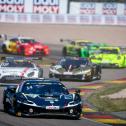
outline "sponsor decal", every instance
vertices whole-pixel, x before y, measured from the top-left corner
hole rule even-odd
[[[10,12],[23,13],[24,11],[24,0],[0,0],[0,12]]]
[[[117,15],[117,4],[115,3],[111,3],[107,2],[109,3],[103,3],[102,6],[103,4],[102,10],[102,14],[105,15]]]
[[[53,13],[54,14],[59,13],[59,0],[33,0],[33,13],[45,13],[43,14]]]
[[[82,2],[80,5],[80,14],[95,14],[96,12],[96,4],[91,2],[90,3],[86,2]]]

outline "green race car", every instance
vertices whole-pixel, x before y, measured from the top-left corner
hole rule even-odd
[[[104,47],[109,46],[105,43],[97,43],[85,40],[77,40],[71,41],[69,40],[70,43],[67,44],[63,47],[62,52],[63,56],[77,56],[81,57],[86,58],[90,56],[90,54],[94,53],[95,51],[99,49],[99,47],[103,47],[106,46]]]
[[[102,67],[109,67],[111,68],[115,67],[120,68],[126,67],[126,48],[120,47],[101,47],[98,51],[90,56],[91,61],[94,63],[101,64]]]

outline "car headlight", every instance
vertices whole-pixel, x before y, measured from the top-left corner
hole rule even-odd
[[[78,72],[75,73],[77,74],[86,74],[91,72],[91,70],[89,69],[85,70],[82,70]]]
[[[33,77],[35,73],[33,72],[29,73],[26,75],[29,77]]]

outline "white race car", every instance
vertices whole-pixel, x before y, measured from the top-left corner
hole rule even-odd
[[[0,65],[0,82],[15,81],[23,79],[32,78],[42,78],[43,76],[43,69],[39,66],[32,62],[28,60],[18,59],[18,60],[14,58],[10,58],[9,60],[4,60]]]

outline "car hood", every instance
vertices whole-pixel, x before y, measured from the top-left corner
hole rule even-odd
[[[56,64],[55,69],[61,73],[70,71],[71,72],[80,71],[86,67],[87,66],[76,66],[70,65],[66,65],[60,66],[62,65],[57,65]]]
[[[99,54],[94,56],[96,57],[94,58],[101,58],[102,60],[106,59],[104,60],[110,60],[117,59],[118,54]]]
[[[12,67],[8,68],[5,67],[0,69],[0,73],[2,73],[4,75],[21,75],[34,70],[32,69],[34,68],[29,68],[25,67],[21,68],[16,68]]]
[[[73,101],[74,94],[70,94],[66,95],[65,94],[57,95],[48,95],[48,96],[33,94],[24,94],[27,100],[28,101],[32,102],[34,105],[39,106],[53,106],[51,105],[55,106],[59,106],[62,107],[67,105],[69,102]]]
[[[34,48],[39,49],[43,48],[44,45],[40,44],[42,43],[37,42],[35,43],[31,43],[31,44]]]

